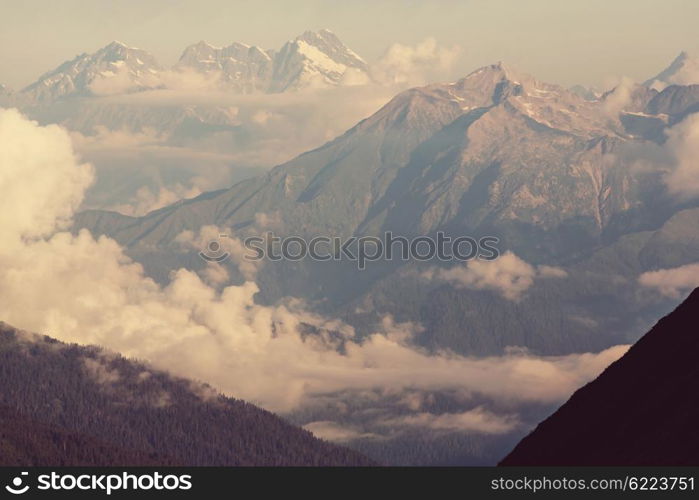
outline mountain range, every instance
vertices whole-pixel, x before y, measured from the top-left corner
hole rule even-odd
[[[177,64],[171,70],[161,66],[152,54],[142,49],[130,47],[116,40],[93,53],[83,53],[40,76],[38,80],[16,93],[16,102],[26,105],[46,105],[69,98],[124,94],[160,88],[178,87],[178,81],[196,74],[212,88],[235,93],[277,93],[308,88],[369,82],[369,68],[365,61],[341,42],[337,36],[324,28],[318,32],[308,31],[285,43],[279,50],[269,50],[236,42],[226,47],[219,48],[202,41],[186,48]]]
[[[207,224],[230,229],[240,238],[266,230],[258,222],[263,215],[279,236],[379,236],[388,231],[411,238],[442,231],[451,236],[498,236],[501,252],[510,251],[534,266],[557,266],[555,273],[538,277],[518,300],[507,299],[495,289],[482,289],[423,279],[435,268],[449,270],[461,264],[375,261],[361,274],[351,262],[267,262],[258,270],[259,300],[273,302],[284,296],[304,297],[323,311],[341,316],[367,333],[384,313],[403,321],[416,321],[426,327],[419,342],[434,349],[447,348],[466,354],[494,354],[516,344],[548,355],[597,350],[636,339],[653,319],[666,312],[673,302],[638,295],[638,275],[660,267],[674,267],[694,262],[697,245],[692,218],[698,204],[669,195],[660,170],[637,168],[637,160],[649,151],[662,152],[668,129],[698,109],[698,86],[669,86],[661,92],[641,85],[634,86],[620,107],[617,92],[609,92],[594,102],[499,63],[481,68],[453,83],[429,85],[400,93],[374,114],[335,139],[263,174],[224,190],[207,193],[136,218],[100,211],[87,211],[77,216],[75,227],[114,237],[157,279],[164,282],[173,266],[202,267],[204,263],[180,247],[175,238],[186,229],[195,232]],[[659,237],[670,224],[676,237],[671,244]],[[242,280],[235,265],[228,263],[232,274]],[[619,256],[610,259],[612,248]]]
[[[696,359],[699,354],[699,339],[696,326],[699,319],[699,289],[696,289],[676,310],[661,320],[621,358],[610,366],[596,379],[574,393],[570,399],[526,437],[499,464],[507,466],[630,466],[663,466],[696,465],[699,461],[699,433],[695,424],[699,416],[699,397],[695,389],[699,375]]]

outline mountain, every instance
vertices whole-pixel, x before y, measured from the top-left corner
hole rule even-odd
[[[41,103],[69,97],[79,97],[125,93],[152,88],[160,85],[157,75],[162,69],[153,56],[145,50],[129,47],[119,41],[114,41],[92,54],[85,53],[65,62],[55,69],[44,74],[35,82],[22,90],[20,98],[31,103]]]
[[[273,60],[274,52],[264,50],[256,46],[251,46],[237,42],[223,48],[215,47],[203,41],[187,47],[181,57],[176,68],[181,69],[188,69],[209,76],[218,77],[225,88],[241,93],[265,92],[268,88],[273,68]]]
[[[357,453],[319,440],[309,432],[291,425],[272,414],[245,402],[224,397],[205,385],[177,378],[98,348],[64,344],[48,337],[22,332],[0,322],[0,407],[6,408],[0,415],[10,423],[0,433],[0,462],[6,463],[16,457],[18,464],[33,461],[47,465],[76,465],[85,461],[126,465],[142,464],[233,465],[370,465],[372,461]],[[41,452],[41,444],[50,438],[54,444],[65,443],[63,450],[49,446]],[[93,456],[99,448],[107,454],[99,460]],[[86,446],[80,452],[76,446]]]
[[[219,48],[202,41],[185,49],[176,68],[187,69],[218,79],[225,89],[241,93],[265,92],[276,93],[311,87],[339,85],[343,83],[364,82],[368,81],[368,67],[365,61],[341,42],[337,36],[328,30],[323,29],[317,32],[307,31],[287,43],[278,51],[265,49],[236,42],[226,47]]]
[[[696,326],[699,319],[699,289],[696,289],[676,310],[661,320],[621,358],[610,366],[596,379],[580,389],[559,409],[519,443],[510,454],[501,461],[500,465],[526,466],[653,465],[699,465],[699,431],[696,426],[699,415],[699,394],[693,389],[699,380],[699,369],[696,360],[699,355],[699,337]]]
[[[368,67],[365,61],[340,41],[331,31],[323,29],[318,32],[307,31],[293,40],[286,43],[276,55],[271,83],[269,88],[269,92],[282,92],[307,87],[313,87],[342,84],[345,78],[350,82],[359,80],[364,84],[368,79]]]
[[[693,57],[683,50],[672,62],[668,67],[655,76],[647,80],[644,85],[657,90],[662,90],[669,85],[684,85],[699,84],[699,59]]]
[[[570,86],[569,90],[579,96],[585,99],[585,100],[594,101],[601,97],[602,93],[596,89],[591,87],[587,87],[580,85],[575,85],[571,87]]]

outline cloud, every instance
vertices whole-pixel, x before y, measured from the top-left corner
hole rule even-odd
[[[9,245],[11,240],[43,236],[65,226],[74,211],[82,201],[85,189],[93,182],[93,170],[88,164],[79,164],[64,131],[57,126],[39,127],[36,123],[24,119],[17,110],[4,110],[0,115],[0,137],[4,138],[0,152],[0,184],[3,188],[0,192],[0,241]]]
[[[116,95],[141,90],[144,88],[153,88],[162,85],[160,74],[155,74],[144,72],[138,75],[137,82],[134,78],[132,71],[126,66],[122,66],[115,71],[110,71],[104,72],[96,77],[89,85],[89,90],[94,94],[98,96],[103,96]]]
[[[614,118],[618,116],[620,112],[627,108],[627,107],[632,101],[634,88],[636,85],[634,81],[627,77],[622,77],[614,86],[611,92],[606,95],[603,100],[603,110],[609,115]]]
[[[373,439],[381,437],[375,434],[361,431],[351,426],[344,426],[336,422],[330,421],[315,421],[302,426],[307,430],[311,432],[317,437],[330,441],[342,443],[358,439]]]
[[[385,85],[396,84],[415,86],[422,85],[445,78],[449,73],[460,51],[459,46],[447,47],[438,45],[434,38],[427,38],[414,46],[405,45],[398,43],[391,45],[377,63],[371,67],[372,78]]]
[[[678,124],[669,129],[666,147],[671,153],[675,160],[675,166],[664,178],[669,191],[681,198],[693,198],[699,196],[699,112],[690,115]]]
[[[20,146],[4,148],[0,160],[0,186],[3,223],[0,230],[0,318],[17,327],[50,335],[64,341],[100,345],[185,377],[206,381],[226,394],[253,402],[275,411],[290,412],[330,400],[340,403],[359,394],[375,394],[369,401],[378,408],[388,400],[431,391],[456,391],[464,401],[476,396],[509,405],[559,402],[625,352],[625,345],[603,351],[542,358],[515,348],[500,356],[477,358],[445,352],[428,352],[412,344],[419,325],[398,323],[387,317],[369,336],[361,337],[345,322],[309,312],[302,300],[290,298],[273,305],[260,305],[254,300],[259,287],[250,279],[240,285],[224,286],[222,280],[207,279],[185,269],[174,270],[166,287],[146,277],[141,266],[130,260],[115,241],[105,237],[95,238],[85,230],[76,235],[61,231],[61,224],[73,213],[91,176],[91,168],[73,155],[68,134],[57,127],[40,127],[12,111],[0,111],[0,143]],[[414,398],[399,407],[407,426],[423,425],[437,429],[477,429],[481,432],[505,431],[514,410],[501,415],[492,409],[454,408],[430,417],[429,397]],[[513,256],[506,259],[512,269],[496,272],[476,270],[475,284],[494,282],[498,288],[519,287],[521,280],[508,275],[532,267]],[[206,239],[220,228],[213,228],[183,237],[184,243]],[[339,430],[317,423],[316,428],[343,440]],[[41,196],[36,196],[34,179],[39,183]],[[380,415],[383,420],[396,415]]]
[[[514,301],[520,300],[525,292],[533,285],[535,278],[563,278],[568,275],[563,269],[547,266],[535,267],[523,260],[510,251],[492,261],[480,260],[472,260],[463,265],[457,266],[447,269],[439,269],[433,268],[423,273],[423,277],[432,280],[447,282],[459,288],[463,288],[479,290],[492,290],[501,294],[504,298]]]
[[[656,289],[663,295],[673,298],[680,298],[682,294],[699,286],[699,263],[694,263],[675,268],[652,271],[643,273],[639,278],[639,282],[642,286]]]
[[[101,385],[106,385],[113,384],[120,381],[121,377],[119,371],[109,367],[107,361],[100,358],[91,358],[87,357],[83,359],[84,367],[88,375],[97,383]]]
[[[195,186],[185,186],[179,183],[177,183],[169,187],[165,187],[161,186],[156,192],[148,186],[143,186],[138,189],[134,197],[130,198],[127,202],[107,207],[108,210],[114,211],[131,216],[141,216],[153,211],[175,203],[180,200],[193,198],[203,193],[202,189]]]
[[[498,415],[479,407],[474,409],[456,413],[449,413],[435,414],[425,412],[383,420],[382,424],[393,428],[412,427],[443,431],[494,434],[502,434],[512,431],[520,424],[516,417]]]

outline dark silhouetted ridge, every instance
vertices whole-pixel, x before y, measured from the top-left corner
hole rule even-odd
[[[699,288],[673,312],[662,319],[621,358],[606,369],[598,378],[577,391],[565,404],[519,443],[499,465],[525,466],[532,465],[699,465],[699,335]]]

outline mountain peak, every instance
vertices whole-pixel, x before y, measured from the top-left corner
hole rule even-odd
[[[129,48],[126,44],[122,42],[117,40],[114,40],[104,47],[105,49],[110,48],[117,48],[115,47],[124,48]]]
[[[71,96],[89,96],[98,94],[127,92],[143,88],[150,88],[157,85],[154,76],[161,68],[153,56],[144,50],[128,46],[122,42],[114,40],[92,54],[84,53],[62,64],[53,70],[43,75],[34,83],[22,90],[24,96],[34,102],[50,101]],[[112,78],[120,74],[118,79]]]
[[[684,50],[670,63],[670,65],[654,77],[649,79],[642,84],[659,91],[670,85],[687,85],[699,83],[699,60]]]

